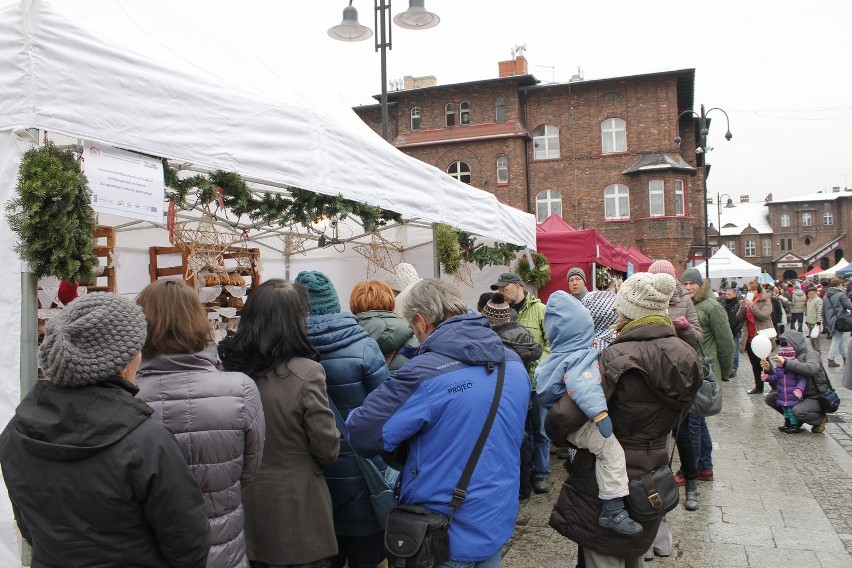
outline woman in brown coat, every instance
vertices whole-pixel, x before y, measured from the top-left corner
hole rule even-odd
[[[339,449],[339,436],[333,412],[329,409],[323,367],[317,362],[318,356],[307,337],[304,325],[308,312],[307,294],[302,286],[277,279],[266,281],[251,293],[243,311],[237,335],[220,342],[219,354],[226,370],[243,372],[256,381],[266,417],[266,444],[259,472],[254,480],[242,491],[246,515],[245,525],[248,555],[253,568],[302,567],[324,567],[327,559],[337,553],[330,496],[322,469],[336,460]]]
[[[612,344],[601,352],[600,361],[604,391],[615,435],[624,448],[628,477],[633,478],[668,462],[668,436],[690,406],[701,383],[699,359],[694,349],[677,337],[667,313],[669,300],[675,287],[675,279],[668,274],[637,273],[630,277],[618,291],[615,307],[621,318],[615,327],[619,332]],[[598,518],[601,507],[594,469],[594,456],[587,450],[579,449],[572,463],[570,476],[563,486],[550,519],[550,526],[581,546],[586,568],[617,567],[630,568],[644,566],[643,555],[652,545],[661,519],[643,522],[643,533],[627,536],[599,526]],[[549,437],[563,440],[586,422],[587,418],[568,396],[564,396],[548,413],[545,426]]]
[[[737,318],[745,322],[740,346],[740,350],[748,355],[752,369],[755,386],[747,394],[762,394],[764,389],[764,384],[760,377],[762,371],[759,357],[752,352],[751,345],[752,341],[762,329],[775,329],[771,320],[772,309],[770,293],[764,292],[756,281],[748,282],[748,294],[752,294],[751,300],[747,297],[742,300],[740,308],[737,314]]]

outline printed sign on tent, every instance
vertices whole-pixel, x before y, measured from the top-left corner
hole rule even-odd
[[[92,207],[96,211],[135,219],[163,223],[165,183],[162,164],[159,160],[92,142],[85,142],[83,152],[85,173],[92,193]]]

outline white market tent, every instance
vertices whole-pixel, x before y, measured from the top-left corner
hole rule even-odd
[[[191,164],[194,169],[234,171],[274,192],[288,185],[328,195],[338,195],[395,211],[416,222],[393,230],[387,238],[415,248],[430,241],[429,223],[444,222],[471,233],[499,241],[535,247],[535,217],[499,203],[494,196],[453,179],[439,170],[401,153],[372,132],[347,108],[321,108],[292,89],[255,88],[244,78],[230,81],[227,69],[214,77],[195,69],[193,62],[152,58],[89,32],[83,20],[70,18],[47,0],[24,0],[0,12],[0,182],[0,200],[4,203],[13,196],[21,156],[33,146],[14,133],[26,128],[79,141],[89,141],[168,159],[172,164]],[[0,273],[7,285],[1,303],[6,323],[0,332],[0,358],[9,370],[21,366],[22,266],[12,248],[15,236],[5,222],[0,224]],[[364,258],[351,254],[341,255],[330,249],[312,250],[302,267],[349,274],[352,280],[363,279]],[[150,227],[118,243],[128,249],[119,273],[129,273],[149,245],[168,244],[163,230]],[[10,506],[6,497],[0,497],[0,566],[15,566],[19,560]],[[0,380],[0,425],[8,422],[20,397],[19,377],[13,371]],[[202,45],[181,46],[181,36],[168,45],[171,55],[206,53]],[[431,275],[422,253],[432,247],[418,247],[420,275]],[[134,26],[131,16],[110,20],[113,27]],[[164,17],[173,18],[172,12],[163,8]],[[197,69],[217,64],[215,58]]]
[[[845,258],[841,258],[839,262],[833,266],[823,271],[811,276],[811,277],[816,279],[827,278],[831,278],[837,275],[837,272],[847,267],[850,263]]]
[[[740,280],[741,279],[752,279],[758,277],[762,271],[760,267],[749,263],[736,255],[724,245],[709,259],[709,276],[714,282],[723,278]],[[694,267],[704,276],[706,273],[706,263],[701,263]]]

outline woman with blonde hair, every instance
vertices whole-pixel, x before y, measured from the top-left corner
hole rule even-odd
[[[406,320],[394,312],[395,308],[395,298],[392,289],[385,283],[375,280],[368,280],[356,283],[350,295],[350,309],[356,316],[368,335],[378,343],[391,372],[402,366],[408,358],[405,354],[417,349],[419,344]]]
[[[248,567],[244,530],[244,514],[241,496],[242,484],[254,478],[260,466],[265,430],[264,416],[257,387],[248,376],[237,372],[222,372],[217,369],[216,347],[212,340],[211,327],[205,310],[194,290],[179,280],[158,280],[148,285],[135,300],[142,308],[148,322],[147,337],[142,349],[142,364],[137,376],[138,398],[147,402],[154,411],[154,418],[165,426],[177,439],[189,467],[204,494],[212,545],[206,562],[208,568]]]

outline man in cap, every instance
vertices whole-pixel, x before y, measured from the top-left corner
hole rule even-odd
[[[579,300],[582,300],[583,298],[589,291],[586,284],[586,277],[584,271],[578,267],[573,267],[568,271],[567,276],[568,292]]]
[[[523,288],[523,281],[517,273],[506,272],[500,275],[496,283],[492,284],[491,289],[501,293],[517,314],[516,322],[526,328],[542,348],[542,356],[530,366],[529,374],[532,391],[531,396],[532,405],[527,417],[525,443],[532,439],[532,489],[537,493],[546,493],[549,489],[550,440],[544,431],[544,418],[547,412],[540,403],[535,390],[536,386],[534,375],[537,364],[550,353],[550,345],[544,327],[545,305]]]

